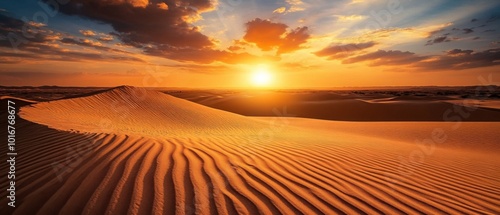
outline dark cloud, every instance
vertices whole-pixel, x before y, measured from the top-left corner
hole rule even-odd
[[[463,29],[462,29],[465,35],[466,34],[472,33],[475,31],[471,28],[465,28]]]
[[[470,21],[472,22],[477,22],[479,20],[475,18]]]
[[[61,34],[45,28],[41,24],[32,22],[25,23],[24,21],[1,14],[0,15],[0,35],[5,35],[1,41],[0,39],[0,47],[6,47],[16,49],[26,44],[31,43],[40,43],[57,40],[61,35]]]
[[[496,30],[490,29],[486,30],[483,32],[496,32]]]
[[[473,50],[466,50],[456,49],[452,49],[454,50],[450,50],[446,52],[446,54],[452,56],[457,55],[461,55],[465,54],[469,55],[469,54],[473,53]]]
[[[428,69],[453,69],[457,70],[473,68],[486,67],[491,66],[500,65],[500,47],[495,49],[489,49],[484,51],[476,52],[472,50],[466,50],[456,49],[446,52],[445,55],[437,56],[435,60],[431,61],[423,62],[420,63],[416,66]]]
[[[305,43],[310,36],[308,32],[308,27],[303,27],[297,28],[287,33],[288,26],[282,23],[275,23],[268,20],[263,20],[258,18],[246,23],[246,32],[243,38],[246,42],[253,43],[257,45],[261,50],[268,51],[278,47],[278,54],[286,53],[295,51],[299,49],[301,45]]]
[[[438,43],[449,42],[455,40],[456,40],[456,38],[452,38],[448,36],[449,34],[447,35],[443,35],[427,41],[426,46],[429,45],[437,44]]]
[[[17,19],[4,15],[0,13],[0,28],[2,31],[6,31],[14,29],[20,29],[25,23],[21,20]]]
[[[381,50],[363,55],[352,57],[341,62],[347,64],[363,62],[368,62],[368,65],[373,66],[398,65],[403,65],[410,68],[423,69],[427,71],[441,70],[446,69],[458,70],[484,67],[500,65],[500,48],[496,48],[478,52],[471,50],[454,49],[446,52],[442,55],[434,56],[420,56],[410,52],[395,51],[391,50],[389,51]]]
[[[442,32],[446,30],[445,28],[441,28],[443,29],[439,29],[429,32],[428,34],[428,38],[430,38],[437,34]]]
[[[370,66],[393,65],[413,64],[413,63],[421,61],[428,57],[419,56],[414,53],[406,51],[407,52],[389,50],[389,51],[382,50],[378,50],[378,51],[370,53],[349,58],[342,61],[342,63],[346,64],[350,64],[365,61],[370,61],[369,64]]]
[[[217,1],[207,0],[187,0],[183,1],[175,0],[105,0],[72,0],[67,4],[61,5],[60,11],[65,14],[78,16],[110,24],[115,31],[106,37],[101,36],[96,40],[105,41],[111,41],[113,37],[119,39],[123,44],[143,50],[144,54],[162,57],[179,61],[186,61],[206,64],[218,61],[228,63],[251,62],[261,58],[247,53],[234,53],[237,48],[233,47],[227,50],[215,50],[215,41],[200,32],[198,28],[190,23],[200,17],[200,13],[214,9]],[[279,38],[279,53],[285,53],[297,49],[308,37],[307,28],[298,28]],[[67,39],[62,42],[102,49],[102,48],[78,39]],[[287,26],[283,24],[277,24],[283,27],[281,35],[285,33]],[[271,41],[272,47],[275,41]],[[263,30],[257,33],[262,34]],[[271,40],[274,38],[266,38]]]
[[[498,20],[499,20],[500,16],[494,15],[493,15],[485,22],[489,23],[494,22]]]
[[[13,61],[20,63],[32,61],[46,60],[59,61],[123,61],[140,62],[144,62],[142,59],[131,56],[123,55],[107,54],[95,53],[72,51],[65,50],[58,47],[45,44],[29,44],[22,47],[22,52],[16,52],[4,51],[0,52],[0,63],[10,63]]]
[[[66,14],[79,16],[110,24],[117,33],[116,36],[124,42],[137,47],[169,45],[175,47],[183,47],[204,48],[209,47],[214,45],[213,41],[206,36],[199,32],[199,29],[189,23],[193,18],[197,17],[201,11],[206,11],[215,8],[211,0],[188,0],[184,1],[172,0],[155,1],[139,0],[73,0],[66,4],[60,6],[60,11]],[[161,3],[166,4],[168,9],[164,7],[157,7]]]
[[[20,20],[0,14],[0,35],[7,35],[4,40],[0,40],[0,63],[22,63],[26,61],[44,60],[67,61],[83,61],[87,60],[108,61],[127,61],[144,62],[142,59],[130,56],[123,51],[101,46],[97,43],[87,39],[82,39],[78,40],[71,38],[63,38],[64,34],[41,27],[42,25],[30,23],[26,23]],[[101,53],[82,52],[64,49],[59,46],[59,43],[64,44],[70,44],[95,48],[102,51]]]
[[[326,57],[326,56],[330,59],[336,59],[348,57],[353,54],[359,51],[372,47],[378,43],[371,41],[372,42],[358,43],[343,44],[337,45],[332,45],[314,53],[317,56],[322,57]]]

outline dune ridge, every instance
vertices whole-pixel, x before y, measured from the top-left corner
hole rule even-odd
[[[234,131],[257,129],[263,125],[259,122],[242,116],[203,106],[155,91],[127,86],[123,86],[82,97],[38,103],[25,108],[20,112],[20,116],[31,121],[49,126],[61,130],[93,131],[97,129],[107,132],[137,133],[151,135],[178,135],[195,132],[206,133],[229,134]]]
[[[306,127],[314,124],[315,120],[303,122],[296,127],[292,126],[274,133],[273,138],[258,138],[259,129],[268,125],[261,120],[218,111],[175,99],[156,92],[147,92],[144,99],[132,98],[131,107],[148,107],[153,117],[135,111],[110,132],[101,132],[89,120],[100,116],[118,120],[117,113],[107,109],[88,113],[88,109],[100,107],[105,99],[110,103],[132,93],[139,94],[142,90],[128,87],[115,89],[93,96],[29,105],[22,107],[18,143],[20,155],[18,205],[14,210],[6,207],[6,199],[0,200],[0,209],[11,214],[215,214],[464,214],[497,214],[500,210],[500,181],[498,153],[489,154],[444,148],[438,148],[421,162],[409,158],[419,147],[415,145],[347,132],[325,131]],[[171,129],[182,132],[178,127],[187,122],[189,129],[178,135],[167,132],[144,132],[128,128],[135,124],[143,126],[152,123],[147,129]],[[187,112],[194,114],[205,111],[210,114],[180,120],[174,115]],[[66,166],[68,171],[58,175],[53,169],[54,163]],[[160,124],[149,122],[154,119],[171,120]],[[70,110],[72,115],[56,116],[50,112],[65,114]],[[230,135],[221,135],[225,125]],[[71,160],[71,150],[80,152]],[[150,105],[142,102],[154,102],[155,110]],[[212,117],[216,118],[205,122],[198,121]],[[7,163],[1,162],[1,168],[6,168]],[[73,121],[66,121],[64,117],[72,117]],[[6,178],[1,177],[0,182],[4,185]],[[208,131],[201,135],[197,130]],[[0,153],[5,153],[7,149],[1,148]]]

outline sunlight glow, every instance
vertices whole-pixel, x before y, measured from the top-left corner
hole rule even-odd
[[[267,67],[260,65],[262,66],[257,67],[253,73],[252,72],[251,79],[252,83],[256,86],[263,87],[268,86],[271,84],[272,80],[272,76]]]

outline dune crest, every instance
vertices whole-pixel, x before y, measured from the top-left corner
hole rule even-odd
[[[122,86],[88,96],[40,103],[22,108],[20,116],[28,120],[60,130],[75,130],[83,132],[100,133],[137,133],[151,135],[178,135],[188,133],[225,134],[237,133],[243,130],[247,131],[262,126],[260,122],[235,114],[207,107],[180,99],[160,92],[127,86]]]

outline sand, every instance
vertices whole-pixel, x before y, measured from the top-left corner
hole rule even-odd
[[[500,111],[499,100],[491,99],[487,100],[467,99],[459,99],[454,96],[441,96],[436,92],[430,91],[428,96],[409,95],[405,96],[395,96],[391,94],[385,94],[383,90],[367,91],[361,94],[350,91],[285,91],[281,92],[271,91],[250,92],[244,91],[187,91],[167,92],[172,95],[211,107],[247,116],[273,116],[277,115],[271,110],[286,108],[289,116],[329,120],[354,121],[423,121],[430,122],[455,121],[458,116],[461,121],[478,122],[492,121],[496,122],[500,121]]]
[[[17,206],[14,210],[7,208],[5,198],[0,199],[0,210],[12,214],[258,214],[472,214],[498,214],[500,210],[500,165],[497,133],[500,123],[470,122],[452,130],[453,122],[432,123],[414,122],[408,125],[388,123],[388,130],[381,129],[385,124],[361,122],[340,122],[294,118],[253,118],[213,109],[160,93],[131,87],[121,87],[84,97],[38,103],[24,102],[18,121],[18,155]],[[435,142],[415,143],[414,139],[430,138]],[[432,134],[433,128],[443,128],[444,133]],[[1,162],[0,167],[5,170],[8,164]],[[6,177],[1,177],[1,185],[6,183]],[[7,153],[2,146],[0,153]]]

